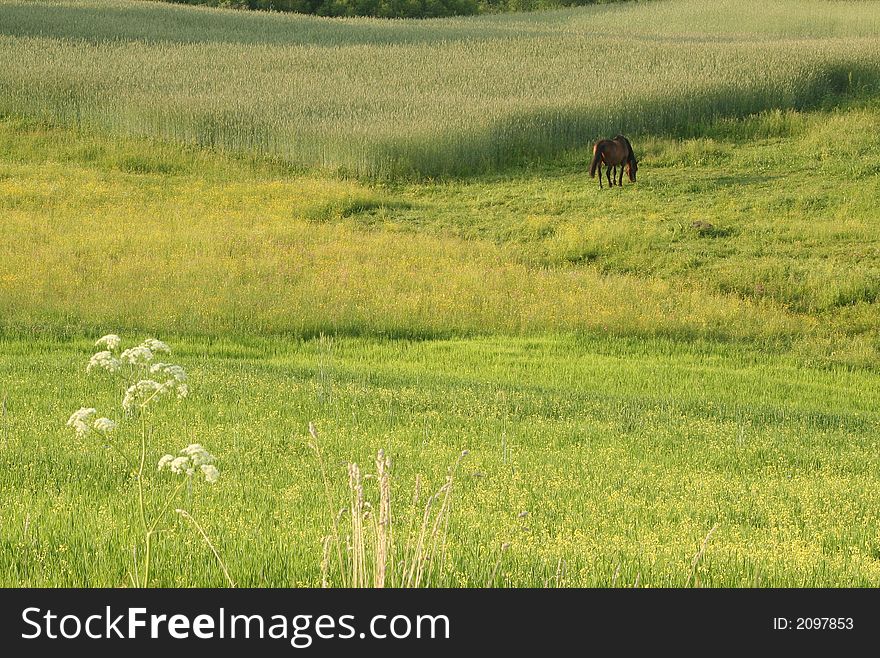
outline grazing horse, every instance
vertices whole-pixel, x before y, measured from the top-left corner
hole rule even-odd
[[[638,163],[628,139],[621,134],[612,139],[604,139],[596,142],[593,148],[593,157],[589,168],[590,177],[594,177],[598,168],[599,185],[602,189],[602,163],[606,165],[606,176],[610,187],[615,184],[612,180],[612,168],[614,168],[614,176],[618,186],[622,186],[624,166],[631,182],[635,182]],[[617,166],[620,166],[619,179],[617,173]]]

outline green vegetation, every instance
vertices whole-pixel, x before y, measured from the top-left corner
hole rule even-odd
[[[393,456],[393,496],[407,514],[417,474],[425,492],[436,490],[460,450],[471,450],[458,475],[446,562],[428,581],[433,585],[485,585],[508,542],[493,583],[506,585],[684,585],[693,555],[709,528],[719,524],[696,575],[702,586],[867,585],[877,583],[877,304],[833,295],[874,270],[871,198],[877,195],[877,108],[869,105],[838,111],[766,115],[717,125],[713,137],[684,142],[642,138],[644,177],[635,185],[603,192],[584,174],[586,152],[550,166],[459,182],[375,186],[294,172],[286,166],[153,142],[111,139],[16,120],[1,123],[0,194],[5,231],[0,273],[3,420],[0,477],[0,569],[6,585],[125,585],[138,530],[130,501],[136,483],[94,442],[74,439],[62,421],[82,403],[110,410],[119,402],[100,379],[82,373],[92,340],[108,329],[187,336],[173,356],[193,374],[192,395],[177,408],[159,413],[152,462],[170,445],[203,442],[217,455],[223,479],[196,497],[195,512],[217,545],[238,585],[319,585],[322,539],[331,525],[305,427],[316,421],[338,500],[345,496],[345,459],[368,468],[378,447]],[[155,544],[154,585],[225,585],[225,577],[205,544],[183,520],[170,522]],[[815,157],[824,133],[866,136],[853,160]],[[748,275],[764,286],[723,293]],[[822,195],[810,219],[801,219],[803,204]],[[772,173],[781,162],[787,167],[783,185]],[[714,228],[692,228],[700,217]]]
[[[5,333],[64,337],[103,334],[110,329],[219,336],[231,334],[362,335],[417,338],[575,331],[622,335],[757,341],[773,349],[794,349],[807,357],[859,365],[875,365],[880,341],[876,300],[880,276],[873,208],[880,187],[880,110],[871,102],[843,109],[810,113],[772,112],[707,128],[706,137],[681,141],[648,137],[634,139],[643,164],[638,184],[603,191],[586,175],[587,148],[552,164],[458,181],[370,185],[291,170],[288,165],[227,156],[163,143],[104,138],[21,121],[0,122],[0,200],[6,237],[0,248],[0,322]]]
[[[197,487],[189,503],[240,586],[320,586],[322,541],[330,526],[317,461],[308,446],[307,422],[317,423],[337,502],[345,499],[345,459],[356,460],[367,473],[380,446],[393,456],[392,484],[400,518],[410,510],[416,475],[421,475],[423,498],[437,489],[462,448],[471,450],[459,468],[445,563],[430,584],[486,586],[504,543],[509,543],[495,585],[609,585],[684,586],[692,558],[711,526],[718,524],[697,574],[704,586],[871,586],[878,582],[880,488],[878,484],[878,386],[875,372],[812,368],[766,352],[705,343],[689,346],[662,340],[491,337],[448,341],[198,339],[176,343],[173,358],[190,372],[193,387],[187,400],[155,411],[153,465],[169,447],[200,441],[216,455],[221,477],[217,485]],[[2,341],[4,384],[10,386],[5,442],[0,452],[0,584],[121,586],[128,583],[132,547],[140,531],[131,499],[136,485],[121,462],[93,441],[76,439],[63,420],[84,401],[109,411],[119,404],[100,374],[84,375],[93,342]],[[183,521],[169,524],[155,544],[154,584],[226,586],[225,576],[201,539]],[[157,484],[148,495],[163,496],[168,486]]]
[[[531,11],[568,6],[579,6],[620,1],[616,0],[169,0],[176,3],[239,9],[251,9],[292,12],[339,17],[366,16],[385,18],[427,18],[509,11]]]
[[[340,503],[348,496],[346,462],[373,474],[377,449],[390,456],[394,518],[416,518],[464,449],[447,517],[446,549],[425,579],[428,585],[875,586],[880,580],[878,431],[880,240],[875,221],[880,188],[880,108],[871,60],[880,14],[870,3],[775,3],[760,7],[678,0],[531,15],[428,21],[334,20],[127,2],[3,3],[0,18],[0,381],[0,586],[129,585],[133,546],[142,544],[137,481],[116,452],[63,426],[73,410],[88,405],[121,421],[117,441],[140,446],[118,405],[125,386],[84,368],[97,337],[115,331],[131,344],[152,335],[167,341],[190,376],[190,395],[152,410],[146,464],[183,445],[202,443],[216,458],[220,480],[178,493],[241,586],[321,585],[323,543],[334,522],[307,426],[316,423],[332,493]],[[225,585],[229,583],[210,547],[186,519],[169,513],[152,537],[150,585]],[[633,114],[587,102],[570,77],[602,75],[575,61],[608,47],[610,19],[623,17],[640,38],[636,66],[620,66],[611,91],[641,100]],[[592,133],[630,135],[641,163],[638,183],[601,191],[586,174]],[[144,486],[145,509],[156,510],[180,482],[155,471]],[[430,171],[483,171],[468,177],[425,178]],[[693,574],[690,561],[713,526],[705,553]],[[670,61],[679,89],[656,73]],[[400,65],[417,55],[420,76]],[[382,178],[339,176],[338,167]],[[666,54],[675,42],[688,57]],[[376,502],[375,480],[363,481]]]
[[[880,5],[860,2],[789,1],[749,4],[695,0],[607,5],[559,12],[406,22],[357,19],[338,21],[301,15],[216,11],[174,5],[106,0],[37,3],[3,0],[0,24],[0,113],[24,114],[119,135],[147,135],[281,158],[293,163],[375,177],[457,175],[490,170],[584,146],[600,136],[623,132],[695,136],[705,123],[774,108],[803,108],[876,84],[878,78]]]

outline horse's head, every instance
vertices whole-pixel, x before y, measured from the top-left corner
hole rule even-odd
[[[628,175],[631,182],[636,182],[636,177],[638,166],[637,160],[633,156],[627,163],[626,169]]]

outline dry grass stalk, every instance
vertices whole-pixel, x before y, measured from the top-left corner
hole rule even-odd
[[[176,512],[194,525],[207,545],[211,550],[215,557],[225,576],[230,587],[234,588],[236,585],[231,576],[225,563],[214,545],[202,527],[186,510],[176,508]]]
[[[510,548],[510,543],[506,542],[502,544],[499,556],[496,562],[491,575],[486,585],[487,588],[493,587],[495,582],[496,577],[505,553]]]
[[[333,539],[333,535],[326,535],[323,540],[323,547],[321,567],[322,579],[322,588],[329,588],[329,565],[330,545]]]
[[[447,475],[444,485],[426,501],[423,511],[418,514],[422,483],[421,477],[417,475],[412,511],[402,552],[395,551],[392,517],[391,459],[380,449],[375,458],[376,474],[363,474],[356,463],[348,463],[349,506],[339,511],[329,535],[324,537],[321,566],[322,588],[333,585],[334,566],[331,559],[331,544],[335,545],[339,581],[343,587],[419,587],[427,585],[439,571],[445,559],[446,542],[455,474],[467,451],[463,451]],[[336,509],[314,425],[310,424],[309,431],[312,439],[308,444],[318,458],[324,485],[327,504],[332,511]],[[374,508],[365,495],[365,483],[368,479],[377,481],[378,507]],[[349,524],[344,556],[339,525],[346,518]],[[421,516],[421,523],[417,525],[417,516]]]
[[[445,483],[436,494],[429,499],[423,515],[422,525],[419,530],[419,538],[414,552],[411,558],[411,566],[406,585],[408,587],[420,587],[424,582],[428,582],[433,574],[438,543],[445,538],[448,518],[451,507],[452,495],[454,481],[459,465],[468,452],[464,449],[450,470]],[[431,508],[436,500],[441,502],[431,524]],[[441,524],[444,529],[441,533]]]
[[[392,557],[392,549],[393,543],[391,513],[390,460],[380,448],[376,459],[377,475],[380,499],[379,508],[379,517],[376,526],[376,550],[374,586],[378,588],[385,587],[387,573],[389,569],[393,570]]]
[[[363,523],[364,519],[364,500],[363,487],[359,466],[351,462],[348,466],[350,497],[351,540],[351,587],[366,587],[365,566],[366,558]]]
[[[314,423],[309,422],[309,431],[311,438],[308,444],[311,449],[315,452],[320,468],[325,494],[326,501],[331,515],[335,515],[338,508],[335,503],[324,463],[318,439],[318,434]],[[332,528],[332,537],[335,544],[340,576],[343,580],[342,585],[343,587],[347,586],[345,565],[342,554],[341,545],[338,532],[338,523],[341,512],[335,518]]]
[[[692,581],[697,582],[695,578],[697,567],[704,554],[710,539],[713,534],[719,526],[715,524],[706,535],[699,550],[694,556],[690,573],[686,582],[685,587],[689,587]]]
[[[561,556],[558,561],[556,573],[556,588],[562,587],[562,583],[565,577],[566,573],[566,562]]]

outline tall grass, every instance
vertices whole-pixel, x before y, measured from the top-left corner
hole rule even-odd
[[[160,136],[207,146],[270,154],[295,163],[375,176],[465,174],[578,147],[600,135],[648,131],[689,132],[698,123],[775,108],[812,106],[831,96],[875,84],[878,71],[880,6],[859,2],[780,1],[772,4],[691,0],[579,9],[530,15],[388,23],[365,19],[336,21],[289,15],[250,16],[231,12],[113,0],[26,3],[4,0],[0,5],[0,112],[25,114],[117,133]]]
[[[446,566],[446,551],[453,487],[460,464],[469,452],[464,450],[449,470],[444,483],[437,492],[423,500],[420,475],[416,477],[414,493],[409,506],[396,499],[392,514],[391,458],[380,448],[375,457],[375,473],[363,473],[357,463],[348,463],[348,506],[337,508],[315,425],[309,422],[309,446],[317,458],[329,513],[331,531],[323,540],[323,558],[321,562],[322,586],[417,588],[436,581],[440,573]],[[375,495],[372,503],[366,491],[369,483],[374,483]]]

